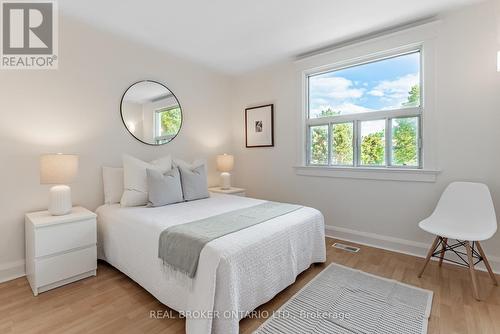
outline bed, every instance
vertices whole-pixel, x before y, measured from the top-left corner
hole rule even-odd
[[[131,278],[167,306],[186,315],[186,333],[191,334],[221,333],[230,334],[239,332],[239,320],[260,305],[272,299],[275,295],[294,282],[297,275],[314,263],[325,262],[326,256],[324,233],[324,220],[322,214],[316,209],[305,207],[234,233],[223,236],[206,244],[201,253],[196,276],[192,279],[165,266],[158,257],[158,242],[161,232],[171,226],[190,222],[231,211],[253,206],[265,202],[256,199],[213,193],[210,198],[156,208],[136,207],[121,208],[119,204],[98,207],[98,240],[99,258],[107,262]]]

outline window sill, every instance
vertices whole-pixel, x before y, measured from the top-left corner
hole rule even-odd
[[[423,182],[435,182],[437,177],[440,172],[439,170],[400,168],[384,168],[362,167],[345,167],[311,166],[295,166],[294,168],[297,175],[319,177],[345,178],[377,180],[402,181]]]

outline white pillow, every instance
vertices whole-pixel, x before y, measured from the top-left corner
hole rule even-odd
[[[104,190],[105,204],[113,204],[120,203],[124,190],[124,175],[123,168],[103,167],[103,182]]]
[[[147,169],[153,169],[163,174],[172,169],[172,159],[170,155],[148,163],[128,155],[123,155],[124,181],[124,191],[120,202],[122,207],[143,206],[148,203],[147,172]]]
[[[182,189],[184,200],[189,201],[206,198],[210,197],[209,196],[207,181],[207,173],[205,164],[192,168],[186,168],[179,166],[181,185],[182,183]]]

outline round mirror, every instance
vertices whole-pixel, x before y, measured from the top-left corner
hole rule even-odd
[[[179,132],[182,124],[182,110],[179,102],[174,94],[164,85],[154,81],[146,80],[135,83],[127,89],[122,98],[121,103],[121,116],[124,124],[128,131],[138,140],[149,145],[163,145],[173,140]]]

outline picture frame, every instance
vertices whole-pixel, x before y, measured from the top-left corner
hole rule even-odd
[[[245,111],[245,143],[247,148],[266,147],[274,147],[274,104],[267,104],[258,106],[246,108]]]

